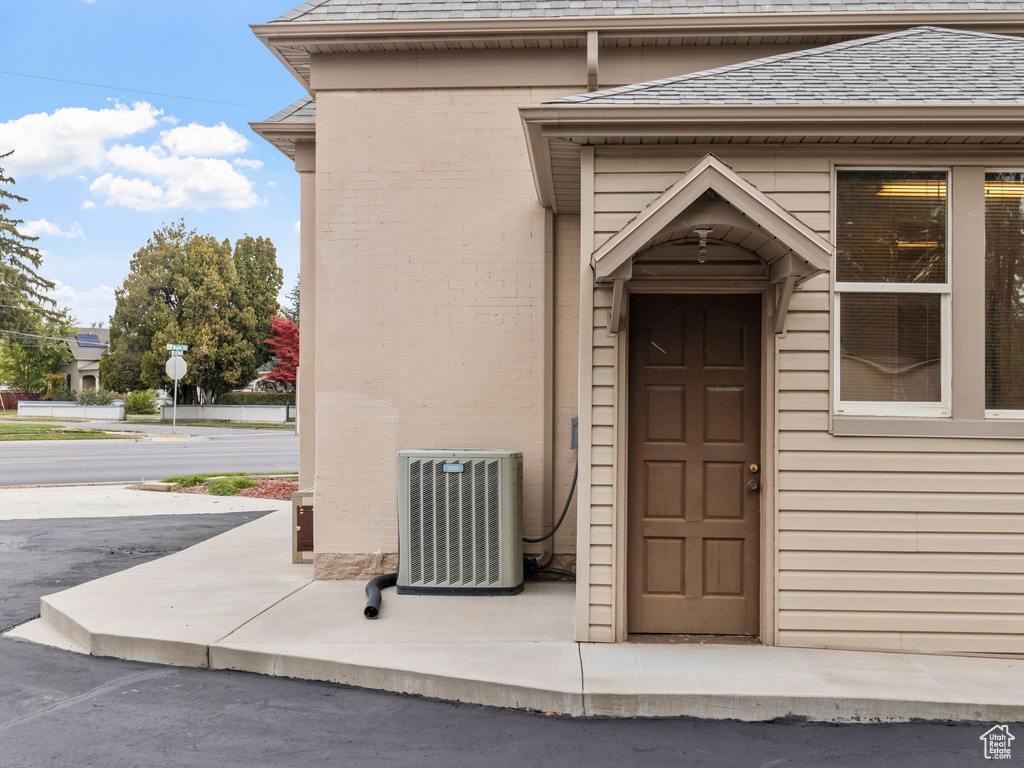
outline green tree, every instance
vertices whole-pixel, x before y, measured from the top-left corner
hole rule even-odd
[[[0,168],[0,330],[26,333],[38,330],[42,319],[57,320],[58,314],[55,302],[45,293],[54,287],[54,283],[43,278],[38,271],[43,261],[39,250],[32,244],[39,238],[22,235],[18,230],[23,220],[10,217],[12,203],[24,203],[27,199],[14,193],[8,188],[16,183]],[[13,152],[0,155],[0,162],[11,156]]]
[[[290,320],[297,325],[299,325],[300,311],[300,283],[301,275],[296,278],[296,281],[293,287],[286,296],[289,306],[281,308],[281,315]]]
[[[238,278],[229,241],[218,242],[214,237],[193,235],[186,244],[180,270],[174,279],[178,299],[177,312],[154,336],[151,348],[143,357],[143,380],[150,386],[158,386],[166,382],[164,369],[167,343],[184,343],[190,347],[185,356],[190,369],[183,382],[198,388],[203,402],[212,402],[216,395],[245,383],[257,374],[257,353],[250,339],[257,323],[256,312],[248,303],[244,283]]]
[[[184,221],[162,227],[152,235],[146,244],[133,255],[130,261],[128,274],[121,287],[115,292],[116,304],[110,327],[110,348],[100,363],[100,376],[105,385],[117,391],[129,391],[148,388],[148,384],[143,381],[143,357],[152,349],[154,335],[175,318],[178,310],[178,298],[174,283],[174,275],[180,271],[186,242],[195,234],[186,229]]]
[[[116,309],[111,321],[110,351],[100,363],[101,378],[109,387],[124,391],[169,385],[164,370],[169,342],[189,345],[185,357],[190,369],[182,384],[193,387],[199,401],[212,402],[218,395],[251,380],[267,354],[258,328],[269,329],[282,279],[273,244],[265,238],[242,238],[232,252],[231,243],[187,230],[183,221],[163,227],[132,257],[127,278],[116,294]]]
[[[0,344],[0,382],[19,392],[43,392],[47,387],[47,377],[55,372],[58,367],[70,362],[72,356],[65,335],[71,332],[71,320],[64,315],[60,320],[47,321],[37,326],[37,334],[7,335]]]
[[[279,311],[278,296],[283,284],[283,271],[276,263],[276,249],[270,238],[246,236],[235,242],[233,258],[236,271],[244,292],[244,304],[254,310],[255,322],[247,338],[253,347],[256,356],[255,363],[257,368],[271,358],[265,341],[271,334],[271,320]]]

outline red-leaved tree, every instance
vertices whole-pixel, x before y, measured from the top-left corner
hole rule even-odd
[[[266,340],[269,348],[276,359],[276,365],[266,377],[267,380],[282,383],[288,385],[295,385],[297,380],[297,370],[299,362],[299,328],[295,323],[288,319],[280,317],[273,317],[271,327],[272,337]]]

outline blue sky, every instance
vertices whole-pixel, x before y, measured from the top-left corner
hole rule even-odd
[[[83,324],[106,323],[131,256],[161,224],[182,218],[198,231],[233,240],[245,234],[269,236],[277,246],[279,263],[285,271],[285,292],[295,281],[298,268],[298,178],[289,159],[249,131],[247,122],[261,120],[306,94],[300,85],[253,35],[247,25],[267,21],[301,3],[287,0],[39,0],[5,4],[0,70],[257,106],[253,109],[60,83],[0,74],[0,153],[16,150],[2,165],[18,182],[13,190],[30,200],[13,210],[40,239],[36,245],[44,252],[43,275],[59,282],[53,297]]]

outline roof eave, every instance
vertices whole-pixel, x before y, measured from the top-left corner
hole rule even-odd
[[[683,34],[706,36],[716,33],[733,37],[748,34],[761,36],[782,31],[804,34],[879,34],[881,30],[895,31],[906,27],[945,22],[958,28],[1024,32],[1024,11],[957,10],[953,11],[916,10],[908,11],[805,12],[779,13],[772,12],[594,16],[457,18],[404,20],[292,21],[249,25],[257,37],[306,44],[329,41],[356,40],[365,42],[415,37],[440,40],[450,36],[495,35],[520,37],[526,34],[585,34],[590,31],[635,35],[648,31],[662,33],[668,28]]]
[[[686,135],[705,132],[708,127],[723,128],[728,136],[749,133],[749,122],[757,120],[757,135],[792,135],[792,128],[800,127],[807,136],[824,128],[840,130],[843,136],[867,128],[885,128],[887,136],[892,130],[897,135],[920,134],[924,129],[943,132],[960,127],[969,127],[974,135],[979,129],[991,135],[1016,135],[1024,133],[1024,104],[998,105],[950,102],[939,104],[804,104],[738,105],[701,104],[671,105],[638,105],[581,103],[533,105],[519,108],[524,124],[541,126],[544,135],[561,137],[637,135],[649,131],[651,136]]]
[[[275,121],[271,122],[262,121],[249,123],[250,129],[291,159],[295,159],[295,144],[300,143],[315,142],[316,130],[316,122],[304,122],[300,123]]]
[[[979,31],[1024,34],[1024,11],[868,11],[864,12],[832,12],[644,15],[394,20],[311,22],[289,21],[250,25],[253,32],[308,90],[308,77],[281,52],[288,49],[301,52],[304,59],[329,47],[384,45],[393,43],[504,40],[540,40],[554,38],[576,38],[583,41],[589,31],[596,31],[604,38],[672,35],[677,37],[705,39],[759,37],[778,35],[827,35],[860,36],[880,34],[920,25],[939,25]]]
[[[540,203],[549,208],[556,197],[551,167],[538,167],[550,162],[549,141],[559,139],[585,143],[599,139],[679,137],[737,137],[753,135],[764,137],[821,136],[851,137],[874,136],[918,136],[943,137],[964,135],[1024,139],[1024,104],[994,105],[949,103],[920,105],[705,105],[689,105],[553,104],[524,106],[520,109]]]

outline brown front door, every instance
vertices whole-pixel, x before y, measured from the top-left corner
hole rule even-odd
[[[631,633],[757,635],[759,604],[759,506],[760,463],[761,351],[760,297],[756,295],[674,295],[638,294],[631,297],[629,323],[628,561],[628,628]]]

